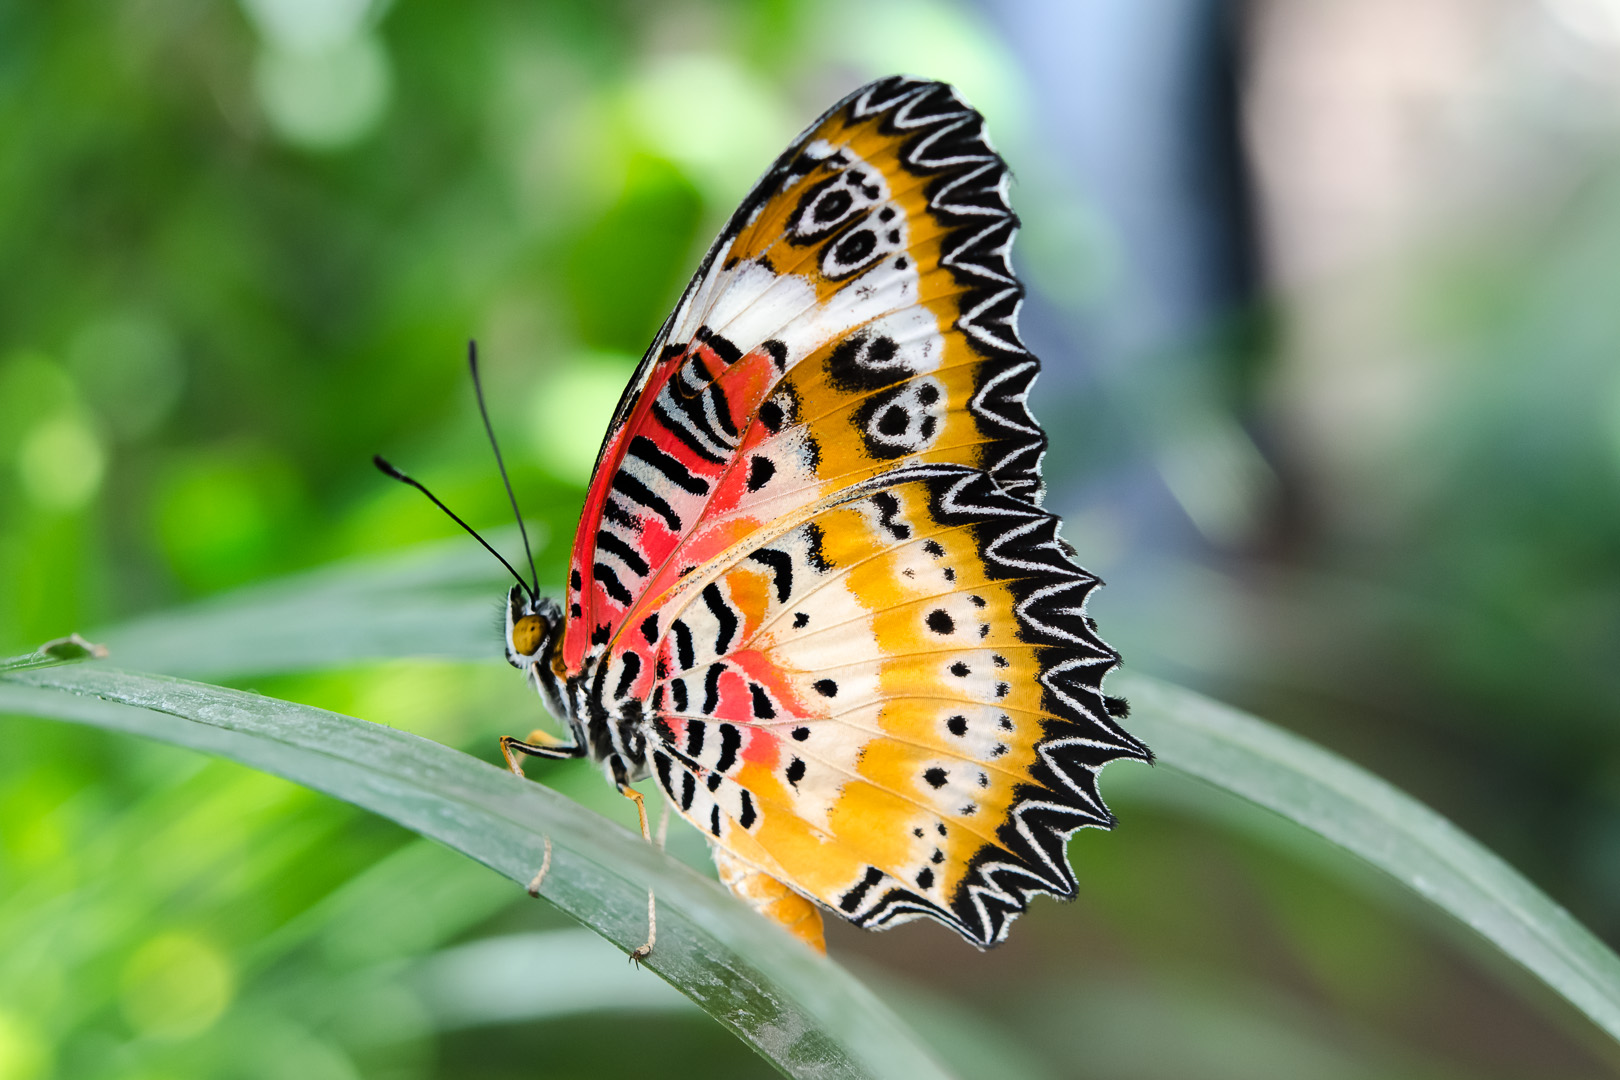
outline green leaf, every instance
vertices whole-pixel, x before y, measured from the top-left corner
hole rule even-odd
[[[1362,858],[1470,927],[1620,1040],[1620,958],[1515,870],[1428,808],[1364,770],[1308,742],[1230,707],[1126,670],[1112,676],[1109,689],[1131,699],[1131,729],[1156,750],[1160,766],[1190,775],[1273,811]],[[173,670],[196,671],[199,656],[211,671],[245,674],[326,666],[333,657],[361,656],[386,647],[389,655],[498,656],[499,644],[488,623],[445,608],[446,595],[463,595],[476,586],[498,598],[500,577],[464,552],[441,546],[431,551],[312,574],[216,601],[198,610],[100,634],[120,662],[129,662],[124,651],[161,628],[164,645],[149,660]],[[361,610],[343,610],[350,597],[372,605]],[[322,611],[316,619],[299,612]]]
[[[1160,766],[1192,776],[1274,811],[1363,859],[1461,921],[1577,1007],[1610,1036],[1620,1041],[1620,957],[1514,869],[1440,815],[1372,774],[1310,742],[1194,692],[1123,671],[1110,679],[1109,690],[1127,696],[1131,703],[1130,730],[1154,748]]]
[[[119,667],[218,680],[329,668],[403,656],[427,656],[451,659],[481,659],[501,656],[498,619],[508,580],[499,564],[468,540],[426,544],[398,554],[336,565],[231,592],[181,608],[144,617],[95,633]],[[493,530],[489,538],[498,547],[509,546],[517,530]]]
[[[790,1076],[935,1078],[947,1075],[888,1008],[846,972],[770,923],[752,915],[722,889],[618,826],[547,789],[441,745],[398,731],[324,710],[180,679],[83,666],[0,675],[0,710],[140,735],[222,756],[344,799],[441,842],[523,884],[530,882],[543,862],[548,837],[553,851],[541,895],[626,951],[645,940],[648,887],[658,895],[658,945],[646,964]]]

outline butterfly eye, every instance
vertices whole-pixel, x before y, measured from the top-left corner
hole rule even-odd
[[[533,656],[541,644],[543,633],[542,621],[538,616],[529,615],[518,619],[512,626],[512,645],[519,654],[526,656]]]

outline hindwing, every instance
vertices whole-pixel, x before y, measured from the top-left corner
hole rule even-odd
[[[1072,897],[1076,885],[1065,855],[1065,839],[1078,828],[1113,823],[1096,789],[1096,773],[1107,761],[1148,752],[1114,722],[1100,684],[1118,656],[1095,635],[1083,605],[1096,580],[1070,563],[1054,517],[1007,493],[982,470],[919,464],[858,484],[763,533],[692,574],[636,635],[632,696],[643,701],[655,736],[648,750],[655,775],[674,807],[727,853],[864,926],[881,927],[925,915],[944,922],[978,945],[995,944],[1036,891]]]

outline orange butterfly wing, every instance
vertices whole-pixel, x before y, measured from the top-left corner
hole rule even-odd
[[[982,118],[943,84],[895,78],[868,85],[839,103],[796,140],[743,201],[641,363],[605,439],[573,552],[559,675],[590,686],[604,715],[639,717],[656,779],[682,815],[709,834],[726,880],[741,897],[816,940],[802,896],[869,927],[932,916],[981,946],[997,942],[1033,892],[1074,893],[1063,840],[1079,826],[1111,824],[1094,782],[1106,761],[1148,752],[1113,722],[1100,684],[1118,658],[1093,632],[1083,602],[1096,580],[1073,565],[1053,518],[1038,509],[1044,436],[1024,403],[1038,365],[1015,333],[1022,288],[1006,260],[1017,222],[1006,202],[1007,169],[985,138]]]
[[[981,470],[919,464],[859,484],[757,536],[689,576],[659,611],[648,712],[657,735],[650,751],[657,780],[679,812],[708,833],[717,849],[863,926],[881,927],[921,916],[935,917],[980,946],[998,942],[1034,891],[1072,897],[1076,885],[1063,848],[1074,829],[1113,823],[1096,789],[1096,773],[1107,761],[1148,752],[1115,723],[1099,684],[1118,656],[1095,635],[1083,606],[1097,580],[1071,564],[1053,517],[1003,491]]]

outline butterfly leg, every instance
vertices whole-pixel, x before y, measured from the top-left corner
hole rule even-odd
[[[570,759],[585,756],[585,747],[562,741],[540,730],[530,734],[528,741],[511,736],[501,736],[500,744],[503,755],[510,770],[519,777],[524,775],[516,754],[552,759]]]
[[[560,741],[546,732],[537,730],[531,733],[526,742],[506,735],[500,739],[501,750],[510,770],[519,777],[524,776],[520,763],[514,753],[553,759],[564,759],[584,756],[584,747]],[[541,866],[526,888],[530,896],[538,898],[540,888],[549,870],[552,856],[552,841],[547,835],[544,839],[544,852]]]
[[[631,952],[630,961],[637,962],[644,960],[652,952],[656,937],[656,909],[654,890],[648,889],[648,937],[646,942]],[[641,833],[645,841],[653,842],[643,795],[625,782],[619,782],[618,787],[619,793],[636,804]]]

